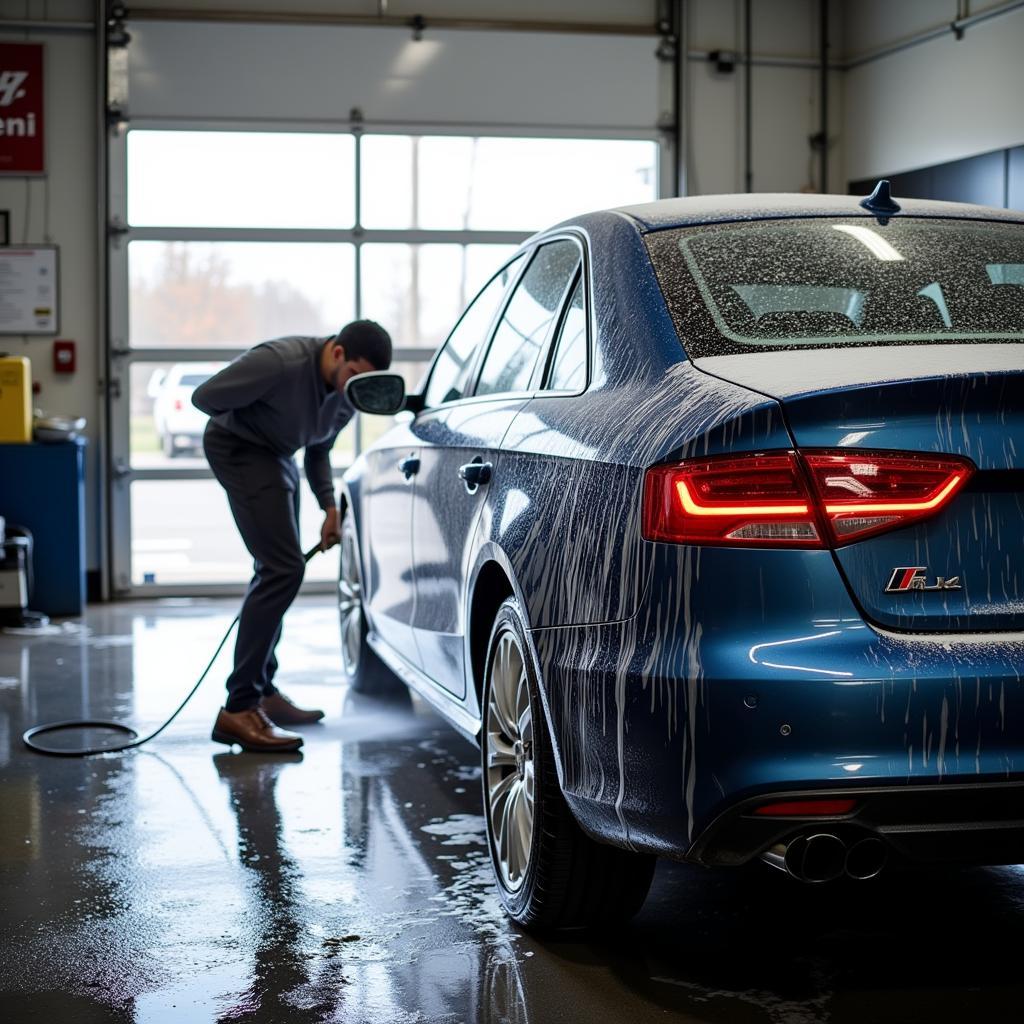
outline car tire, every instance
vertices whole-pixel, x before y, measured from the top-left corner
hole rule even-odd
[[[380,659],[367,642],[368,625],[362,603],[362,576],[357,532],[351,511],[347,507],[343,516],[341,531],[338,588],[337,592],[341,635],[341,650],[342,672],[351,690],[360,694],[377,697],[406,696],[407,688]]]
[[[626,920],[639,910],[650,888],[656,858],[596,842],[583,832],[562,794],[540,697],[539,679],[528,641],[526,621],[518,602],[510,598],[501,605],[492,628],[485,670],[482,707],[481,752],[483,796],[488,846],[500,899],[507,913],[519,924],[533,931],[611,925]]]

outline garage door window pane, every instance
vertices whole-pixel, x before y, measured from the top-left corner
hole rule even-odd
[[[208,417],[191,404],[192,394],[197,386],[225,366],[227,362],[165,361],[133,361],[130,370],[130,453],[132,469],[207,469],[202,440]],[[339,472],[349,467],[354,460],[354,424],[350,423],[340,433],[330,454],[332,466]],[[301,467],[303,454],[301,450],[295,456]]]
[[[362,316],[379,321],[391,334],[396,347],[416,347],[433,350],[447,337],[461,313],[480,288],[514,251],[515,246],[435,244],[417,245],[395,244],[368,244],[362,247]]]
[[[224,491],[215,479],[205,480],[145,480],[132,482],[131,488],[132,542],[132,582],[136,585],[156,584],[243,583],[252,576],[252,558],[247,552],[232,519]],[[305,551],[318,541],[323,515],[304,482],[301,490],[300,539]],[[306,581],[337,579],[337,552],[311,559],[306,571]]]
[[[196,387],[224,366],[224,362],[146,362],[132,362],[130,370],[130,447],[132,467],[138,469],[173,468],[204,468],[206,464],[202,449],[202,436],[208,418],[191,404],[191,396]]]
[[[128,219],[133,226],[279,228],[347,228],[354,224],[354,139],[348,134],[157,131],[130,131],[127,140]]]
[[[631,140],[378,136],[369,135],[362,142],[363,223],[367,228],[532,231],[589,210],[650,201],[657,199],[657,143]]]
[[[136,241],[129,246],[130,306],[130,340],[133,347],[185,347],[226,345],[246,347],[271,338],[294,334],[329,335],[354,318],[354,254],[352,245],[311,243],[173,242]]]

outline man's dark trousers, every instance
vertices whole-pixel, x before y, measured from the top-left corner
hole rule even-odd
[[[254,573],[242,605],[235,650],[234,669],[227,681],[228,695],[225,709],[233,713],[256,706],[262,696],[275,692],[273,680],[277,667],[274,651],[280,637],[283,617],[301,587],[305,565],[298,532],[299,472],[293,459],[245,441],[211,421],[204,434],[204,449],[210,467],[227,494],[231,512],[245,544],[254,561]]]

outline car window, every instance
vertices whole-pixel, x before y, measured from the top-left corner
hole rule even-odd
[[[429,408],[463,397],[470,382],[477,352],[486,339],[491,324],[507,289],[523,257],[519,256],[511,262],[488,283],[466,310],[439,353],[431,372],[425,395],[425,405]]]
[[[645,238],[660,285],[690,358],[697,358],[758,350],[925,344],[1024,343],[1024,230],[1019,224],[902,216],[898,218],[814,218],[711,225],[652,234]]]
[[[586,385],[587,367],[587,328],[583,297],[583,282],[581,278],[577,283],[554,345],[554,354],[546,387],[551,390],[580,391]]]
[[[518,284],[500,321],[483,365],[475,394],[524,391],[528,386],[538,357],[566,289],[580,262],[580,249],[572,240],[561,240],[542,246]]]

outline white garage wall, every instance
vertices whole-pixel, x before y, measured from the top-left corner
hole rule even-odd
[[[819,5],[816,0],[752,0],[751,48],[755,63],[751,73],[753,101],[752,175],[754,191],[798,191],[806,187],[821,191],[817,162],[807,139],[819,130],[819,74],[816,66],[769,66],[759,60],[780,58],[815,64],[819,61]],[[743,129],[745,89],[743,68],[724,75],[700,55],[714,50],[732,51],[742,56],[744,45],[743,0],[692,0],[688,5],[688,46],[691,56],[687,63],[689,141],[687,171],[689,194],[712,194],[744,191],[745,148]],[[844,191],[841,74],[838,70],[830,73],[829,190]],[[841,15],[839,2],[831,0],[829,13],[832,58],[841,56]]]
[[[97,458],[100,430],[97,382],[101,374],[96,298],[100,285],[97,263],[97,212],[95,78],[94,36],[84,31],[30,32],[5,30],[0,19],[0,42],[32,41],[45,43],[45,78],[47,178],[0,177],[0,209],[10,210],[12,242],[38,243],[51,241],[60,247],[60,336],[77,341],[77,371],[72,375],[52,374],[52,338],[0,337],[0,350],[31,358],[34,379],[42,386],[34,404],[50,413],[83,415],[88,418],[87,507],[87,565],[94,570],[100,563],[98,516],[100,490]],[[90,19],[94,9],[90,0],[54,0],[48,5],[51,19]],[[25,16],[25,4],[2,4],[4,17]],[[29,4],[29,16],[42,15],[41,3]]]
[[[970,27],[959,42],[951,31],[936,39],[848,70],[845,82],[845,122],[846,178],[852,180],[914,169],[1024,143],[1024,58],[1024,7]],[[954,0],[917,0],[892,4],[885,0],[864,0],[848,5],[845,28],[850,45],[849,57],[900,41],[915,34],[948,25],[957,14]],[[990,3],[969,5],[971,14],[1003,5]]]

